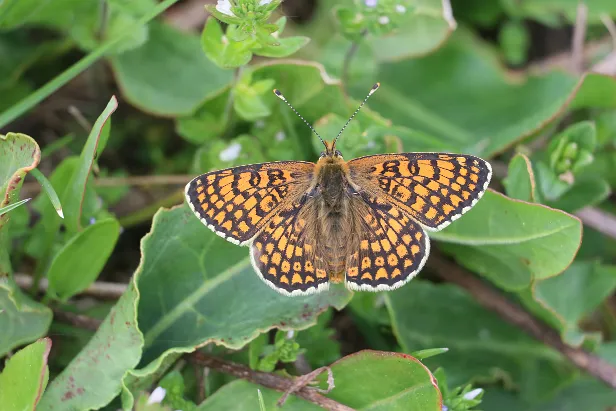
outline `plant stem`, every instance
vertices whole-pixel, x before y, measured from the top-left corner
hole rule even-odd
[[[359,47],[360,43],[367,34],[367,30],[365,28],[360,34],[359,40],[353,42],[350,47],[347,51],[344,58],[342,71],[341,78],[343,88],[348,94],[348,78],[350,66],[351,61],[355,55]]]

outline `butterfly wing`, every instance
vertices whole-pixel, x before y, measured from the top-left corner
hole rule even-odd
[[[235,244],[244,245],[250,242],[257,234],[281,208],[299,198],[309,188],[314,170],[314,163],[305,162],[285,161],[241,166],[207,173],[195,178],[186,185],[185,192],[187,201],[193,211],[206,226],[222,237]]]
[[[325,263],[323,259],[315,255],[316,243],[316,238],[313,231],[315,223],[313,206],[307,196],[303,197],[285,207],[272,217],[264,229],[253,241],[250,252],[253,267],[263,280],[271,287],[280,293],[287,295],[300,295],[318,292],[328,288],[328,276],[325,269]]]
[[[480,199],[487,188],[492,174],[490,163],[475,156],[443,153],[404,153],[402,154],[377,155],[358,158],[348,162],[352,181],[375,197],[382,196],[410,216],[428,230],[437,231],[444,228],[470,209]]]
[[[359,247],[354,250],[349,251],[346,267],[346,288],[357,291],[382,291],[396,289],[411,280],[423,267],[428,257],[430,248],[429,239],[422,227],[399,208],[387,200],[382,196],[378,197],[372,196],[365,191],[358,194],[360,198],[353,198],[351,205],[351,210],[362,223],[355,234],[359,241]]]

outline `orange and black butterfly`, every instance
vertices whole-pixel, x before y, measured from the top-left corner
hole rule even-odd
[[[188,204],[203,223],[218,235],[235,244],[249,246],[252,265],[259,276],[271,287],[282,294],[294,296],[319,292],[328,288],[330,282],[343,282],[352,290],[375,291],[396,289],[409,281],[422,269],[429,255],[430,243],[426,231],[440,231],[474,206],[484,193],[491,179],[491,167],[488,162],[470,155],[442,153],[409,153],[372,155],[345,161],[336,147],[336,142],[346,125],[331,143],[325,142],[311,126],[307,123],[326,146],[317,163],[298,161],[283,161],[241,166],[207,173],[197,177],[187,184],[185,191]],[[353,118],[366,101],[379,87],[378,82],[349,120]],[[277,89],[274,93],[296,111]]]

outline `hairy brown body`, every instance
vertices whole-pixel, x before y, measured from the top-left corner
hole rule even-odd
[[[317,264],[327,272],[331,282],[338,283],[344,280],[348,256],[359,249],[358,234],[362,223],[357,213],[358,202],[354,197],[357,192],[355,184],[351,181],[347,164],[341,157],[322,157],[317,164],[307,202],[303,216],[306,220],[306,230],[316,230],[308,235],[318,239],[315,245],[315,256],[317,260]],[[321,256],[328,256],[328,260],[321,260]]]

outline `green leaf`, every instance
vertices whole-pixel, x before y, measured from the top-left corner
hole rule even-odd
[[[582,233],[582,225],[579,219],[564,212],[539,205],[512,199],[489,189],[473,209],[442,231],[429,234],[433,239],[455,244],[443,244],[442,248],[453,255],[460,264],[486,277],[500,287],[509,290],[520,290],[529,286],[533,279],[542,279],[554,276],[565,270],[573,260],[580,245]]]
[[[541,75],[534,75],[512,82],[498,61],[493,50],[465,30],[458,29],[444,46],[435,52],[420,58],[383,65],[376,78],[382,81],[381,87],[370,99],[370,106],[397,124],[425,132],[447,142],[453,147],[462,147],[464,152],[474,153],[488,157],[503,151],[518,141],[542,128],[563,112],[570,100],[592,86],[590,76],[580,79],[557,71]],[[594,92],[598,95],[581,97],[575,105],[579,108],[611,99],[609,83],[616,87],[616,80],[603,77],[604,84]],[[365,84],[352,86],[353,96],[359,98],[365,96]],[[443,88],[443,79],[448,79],[448,86]]]
[[[557,199],[550,201],[545,201],[546,205],[572,213],[588,206],[596,206],[610,196],[611,190],[610,186],[604,179],[595,177],[584,177],[576,180],[572,187]]]
[[[12,270],[9,251],[11,247],[11,239],[9,234],[11,215],[6,213],[0,215],[0,331],[0,357],[21,344],[30,342],[44,335],[51,321],[51,311],[43,305],[33,301],[22,293],[11,277]],[[35,168],[40,160],[40,150],[37,143],[30,137],[24,134],[9,133],[5,135],[0,135],[0,199],[0,208],[5,208],[15,204],[19,196],[19,192],[27,172]]]
[[[330,364],[341,357],[341,343],[334,338],[335,329],[328,327],[333,315],[333,310],[329,309],[318,317],[317,324],[305,330],[301,331],[297,334],[296,340],[302,348],[306,349],[304,356],[308,362],[314,369]]]
[[[0,334],[0,356],[4,355],[8,352],[19,346],[37,339],[45,335],[52,320],[52,315],[51,310],[44,305],[32,300],[22,292],[12,279],[7,277],[7,273],[0,273],[0,330],[4,330]]]
[[[563,341],[567,344],[579,347],[587,336],[579,327],[579,323],[588,315],[592,313],[616,288],[616,266],[604,265],[594,262],[574,262],[568,269],[558,276],[535,282],[531,288],[521,293],[522,302],[538,316],[560,331]]]
[[[525,155],[518,153],[512,159],[509,164],[508,174],[503,183],[505,187],[507,195],[512,198],[529,202],[536,202],[536,186],[534,174],[530,160]]]
[[[143,46],[112,58],[111,62],[114,73],[123,95],[129,102],[145,112],[160,116],[189,116],[207,99],[216,95],[231,82],[232,72],[219,69],[203,55],[198,37],[161,23],[150,24],[150,32],[148,40]]]
[[[259,48],[254,49],[254,54],[261,56],[275,58],[280,58],[287,57],[295,53],[310,42],[310,38],[302,36],[293,36],[295,37],[280,38],[277,45],[265,45]]]
[[[562,359],[560,354],[532,338],[518,328],[504,321],[497,314],[486,310],[464,291],[452,285],[435,285],[424,281],[416,280],[404,287],[384,295],[392,320],[394,332],[405,353],[437,346],[448,346],[449,352],[426,360],[426,365],[433,369],[438,366],[445,368],[450,386],[456,386],[475,381],[490,381],[501,379],[509,386],[516,385],[523,398],[547,398],[574,376],[576,371]]]
[[[65,302],[74,295],[86,289],[95,281],[111,254],[120,234],[120,226],[116,219],[106,219],[92,224],[76,234],[63,246],[53,259],[47,275],[49,280],[49,287],[48,291],[51,296]]]
[[[48,356],[51,349],[52,341],[47,337],[27,346],[16,353],[8,360],[0,376],[0,404],[2,404],[3,411],[34,411],[47,385],[49,374],[47,363]]]
[[[418,360],[406,354],[366,350],[345,357],[330,366],[334,377],[335,388],[326,396],[355,409],[380,409],[387,410],[391,409],[427,411],[431,410],[442,411],[442,400],[436,381],[428,369]],[[326,388],[327,373],[321,373],[317,379],[321,384],[321,388]]]
[[[4,207],[0,207],[0,215],[7,213],[12,210],[17,208],[22,205],[28,202],[31,198],[27,198],[8,205]]]
[[[137,326],[136,312],[139,295],[133,280],[126,291],[118,301],[104,321],[82,351],[78,353],[68,366],[50,383],[36,411],[56,411],[59,403],[66,409],[77,410],[88,410],[99,409],[107,404],[120,393],[126,373],[137,365],[142,352],[143,338]]]
[[[188,116],[184,116],[176,118],[176,130],[183,138],[192,143],[199,144],[218,139],[225,132],[229,118],[229,113],[226,109],[227,102],[229,98],[229,89],[225,88],[222,92],[210,99],[209,99],[192,114]]]
[[[65,189],[62,203],[64,204],[66,215],[65,223],[69,231],[75,233],[81,229],[81,224],[82,210],[85,196],[86,184],[90,174],[101,136],[103,127],[118,106],[115,96],[113,96],[95,123],[82,150],[78,166],[73,173],[72,177],[68,185]]]
[[[217,65],[222,68],[235,68],[248,64],[252,57],[251,46],[252,41],[233,41],[226,37],[223,32],[219,22],[215,18],[210,17],[205,24],[201,38],[201,42],[203,50],[208,58]]]
[[[52,205],[60,217],[64,219],[64,216],[62,208],[61,203],[57,194],[53,187],[49,181],[39,170],[35,168],[31,173],[34,176],[49,199]]]

